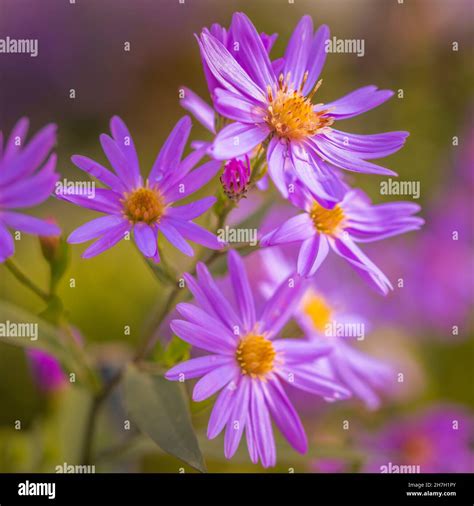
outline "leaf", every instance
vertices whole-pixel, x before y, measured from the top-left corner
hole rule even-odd
[[[206,472],[205,464],[192,426],[187,403],[182,387],[178,383],[169,381],[159,374],[141,371],[136,366],[128,365],[124,380],[126,405],[131,416],[142,432],[146,434],[164,451],[182,460],[194,468],[202,472]]]
[[[190,345],[176,336],[173,336],[165,349],[161,344],[161,348],[158,349],[158,353],[155,354],[157,361],[166,369],[170,368],[179,362],[185,361],[190,358]]]

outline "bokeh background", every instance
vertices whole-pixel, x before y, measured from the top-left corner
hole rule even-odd
[[[367,251],[394,282],[403,278],[405,286],[382,300],[347,270],[333,270],[334,282],[354,284],[371,301],[366,316],[372,323],[370,347],[375,354],[394,359],[407,378],[376,412],[369,412],[357,401],[302,410],[311,445],[308,455],[299,457],[284,441],[278,439],[279,471],[370,471],[382,454],[385,461],[408,463],[428,459],[439,470],[472,471],[472,429],[474,344],[472,340],[474,131],[472,123],[473,101],[473,3],[468,0],[359,0],[255,0],[251,1],[185,0],[75,0],[0,0],[0,36],[39,39],[39,57],[0,54],[0,129],[8,133],[21,115],[30,117],[32,133],[49,121],[59,124],[58,169],[68,181],[84,177],[69,161],[72,154],[82,154],[106,163],[98,141],[99,134],[108,130],[109,119],[117,113],[128,123],[138,149],[142,170],[146,174],[170,129],[183,114],[178,102],[178,87],[186,85],[207,99],[207,91],[194,34],[215,21],[227,27],[234,11],[245,11],[260,31],[280,34],[271,56],[280,56],[296,23],[304,13],[312,16],[315,24],[329,24],[332,35],[346,39],[364,39],[366,55],[330,54],[327,59],[318,101],[327,102],[366,84],[403,91],[403,96],[343,124],[349,132],[372,133],[390,130],[410,130],[407,146],[384,162],[405,180],[420,181],[422,214],[428,222],[421,232],[368,247]],[[98,257],[85,261],[80,258],[83,246],[72,247],[71,263],[59,293],[86,345],[107,374],[141,338],[166,295],[130,243],[124,242]],[[0,471],[50,471],[63,462],[75,464],[82,432],[87,393],[66,385],[51,389],[43,388],[23,351],[0,343]],[[96,470],[175,471],[183,464],[159,451],[150,440],[138,437],[121,452],[104,453]],[[221,437],[211,443],[204,438],[210,404],[192,406],[195,427],[210,471],[236,472],[265,470],[251,464],[242,446],[233,461],[224,460]],[[47,269],[36,237],[23,236],[16,244],[16,260],[41,286],[47,284]],[[52,199],[35,213],[56,218],[66,235],[96,214]],[[0,297],[38,314],[42,305],[0,265]],[[118,393],[102,416],[97,440],[100,448],[120,438],[123,415]],[[429,429],[447,413],[462,421],[463,432],[440,448],[438,431]],[[365,189],[377,202],[398,198],[380,195],[379,177],[359,176],[350,180]],[[186,269],[186,259],[167,250],[177,268]],[[192,134],[195,139],[208,138],[208,133],[196,123]],[[394,430],[403,432],[402,443],[392,444]],[[452,230],[459,230],[459,241],[452,241]],[[14,420],[22,420],[22,430],[14,429]],[[76,288],[69,288],[68,279],[75,278]],[[131,326],[131,335],[124,335],[124,326]],[[350,430],[343,430],[343,421],[350,421]],[[211,194],[212,183],[201,194]]]

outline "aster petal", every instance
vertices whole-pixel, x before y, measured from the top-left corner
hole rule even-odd
[[[10,161],[0,174],[0,184],[10,183],[14,181],[20,182],[25,182],[25,176],[32,174],[38,169],[56,143],[56,136],[57,126],[53,124],[49,124],[41,129],[25,146],[23,150],[17,152],[16,156],[12,157]],[[43,167],[42,171],[46,170]]]
[[[165,216],[158,225],[159,230],[172,245],[184,254],[188,256],[193,256],[194,252],[193,248],[188,244],[181,234],[175,227],[170,219]]]
[[[188,204],[176,207],[171,207],[167,209],[167,214],[170,218],[182,220],[190,220],[196,218],[204,213],[213,206],[217,199],[213,195]]]
[[[309,142],[316,154],[336,166],[349,171],[371,174],[388,175],[397,175],[397,173],[389,169],[364,160],[358,157],[357,153],[352,151],[349,149],[342,149],[331,143],[322,136],[317,135],[311,140]]]
[[[328,26],[322,24],[318,29],[314,37],[309,51],[308,64],[307,63],[308,77],[303,89],[303,95],[308,95],[313,88],[320,75],[322,69],[324,65],[327,55],[325,47],[326,40],[328,40],[330,36],[330,32]]]
[[[136,244],[139,249],[145,257],[152,257],[156,254],[157,248],[157,235],[155,230],[151,227],[145,223],[140,222],[135,224],[133,228],[134,238]]]
[[[135,177],[134,172],[122,151],[114,140],[108,134],[101,134],[100,137],[101,146],[110,164],[123,184],[130,190],[135,187]]]
[[[214,104],[217,112],[223,116],[243,123],[262,123],[265,112],[263,108],[252,101],[242,96],[221,88],[216,88],[214,92]]]
[[[73,244],[82,243],[98,237],[108,230],[118,226],[125,221],[121,216],[115,215],[107,215],[90,221],[79,227],[70,234],[66,242]]]
[[[174,333],[182,339],[192,345],[212,353],[221,353],[227,355],[234,355],[236,347],[235,340],[230,339],[228,334],[224,335],[220,334],[214,328],[205,328],[190,322],[179,320],[174,320],[169,324]]]
[[[236,378],[239,372],[238,368],[234,361],[230,361],[229,363],[215,368],[200,379],[196,384],[193,390],[193,395],[192,397],[195,402],[203,401],[213,395]]]
[[[233,37],[233,41],[239,43],[239,60],[252,80],[264,91],[268,85],[274,84],[276,80],[268,54],[264,46],[260,36],[252,23],[246,15],[242,13],[235,13],[232,18],[231,30]]]
[[[245,376],[241,376],[240,380],[237,386],[236,394],[234,398],[233,408],[227,424],[224,440],[224,453],[226,458],[229,459],[234,455],[239,445],[248,417],[251,380]]]
[[[308,446],[306,434],[300,418],[282,387],[278,379],[260,384],[264,394],[266,403],[274,420],[277,427],[295,450],[301,453],[306,453]]]
[[[230,417],[236,394],[236,383],[231,381],[229,384],[222,389],[217,398],[211,413],[209,420],[207,432],[207,436],[209,439],[213,439],[219,435],[227,423]]]
[[[257,464],[259,460],[259,455],[257,446],[256,442],[256,438],[253,429],[252,423],[247,423],[245,429],[246,438],[247,446],[250,458],[252,463]]]
[[[317,373],[314,367],[303,364],[296,364],[292,363],[281,367],[277,370],[277,374],[285,381],[291,385],[301,390],[306,391],[325,398],[334,400],[348,398],[351,396],[350,391],[338,383],[328,378]]]
[[[13,229],[41,236],[53,236],[60,235],[61,230],[57,225],[38,218],[20,213],[12,212],[0,212],[0,219],[9,227]]]
[[[127,188],[121,180],[117,176],[97,162],[87,157],[79,155],[73,155],[71,158],[72,163],[85,172],[96,178],[103,183],[107,185],[112,189],[119,192],[124,192]]]
[[[230,91],[239,93],[259,103],[263,102],[265,98],[264,93],[232,56],[222,43],[208,33],[203,32],[198,40],[201,49],[201,53],[213,75],[222,86]]]
[[[172,381],[182,381],[191,379],[202,376],[212,371],[220,366],[228,364],[232,362],[234,358],[227,356],[214,354],[188,360],[178,364],[167,371],[165,375],[165,378]]]
[[[283,70],[283,76],[290,74],[290,81],[294,89],[299,89],[301,83],[308,66],[308,60],[313,37],[313,25],[312,18],[307,15],[301,18],[291,36],[285,52],[284,59],[285,62]]]
[[[142,186],[142,180],[139,167],[139,162],[133,139],[127,127],[121,118],[114,116],[111,120],[110,125],[110,129],[117,146],[123,154],[127,161],[130,176],[134,186]]]
[[[264,125],[253,125],[236,122],[227,126],[220,130],[213,142],[211,150],[212,156],[218,160],[226,160],[240,156],[249,152],[259,144],[266,139],[270,132],[268,127]]]
[[[59,174],[55,173],[56,161],[57,158],[55,154],[52,154],[41,170],[31,177],[26,177],[18,180],[8,186],[8,191],[0,190],[0,206],[4,208],[25,208],[34,206],[43,202],[52,194],[56,182],[59,178]]]
[[[174,219],[170,218],[167,219],[167,223],[169,223],[186,239],[202,245],[210,249],[219,250],[223,248],[226,245],[218,239],[215,235],[199,225],[189,221]]]
[[[188,273],[184,273],[183,276],[187,286],[196,301],[200,306],[204,310],[209,314],[215,316],[218,320],[219,317],[210,303],[203,291],[200,287],[196,280]]]
[[[307,213],[303,213],[289,219],[276,229],[265,235],[260,241],[260,246],[273,246],[279,244],[284,244],[304,241],[314,237],[316,233],[312,223],[311,219]]]
[[[222,334],[230,344],[236,340],[236,336],[225,326],[218,320],[211,315],[206,311],[192,304],[186,303],[179,303],[176,307],[177,310],[183,318],[190,322],[205,328],[211,328],[216,332]]]
[[[388,132],[379,134],[365,135],[352,134],[344,132],[332,128],[323,134],[323,137],[337,147],[343,150],[346,149],[356,153],[360,157],[364,159],[379,158],[387,156],[396,152],[404,145],[405,141],[409,134],[408,132],[402,131]]]
[[[149,176],[149,180],[154,183],[159,181],[167,174],[174,174],[182,157],[183,152],[191,130],[192,124],[189,116],[183,116],[177,123],[163,145],[153,165]]]
[[[168,202],[175,202],[195,192],[205,185],[214,177],[221,167],[221,161],[212,160],[212,161],[207,162],[198,168],[194,170],[172,187],[168,188],[164,193],[165,200]]]
[[[6,227],[2,222],[0,217],[0,262],[4,262],[7,258],[13,255],[14,251],[14,243],[13,238],[10,233]]]
[[[6,140],[5,148],[3,153],[2,162],[6,162],[10,160],[16,153],[18,153],[25,144],[27,134],[29,126],[29,120],[25,117],[21,117],[14,126],[7,141]],[[20,140],[20,144],[16,143],[17,139]]]
[[[379,292],[385,295],[393,288],[390,282],[383,272],[358,248],[349,237],[342,237],[337,239],[331,240],[332,249],[339,255],[347,260],[358,273],[362,277]]]
[[[268,171],[271,178],[275,185],[282,195],[283,197],[287,198],[288,194],[288,190],[285,167],[285,164],[288,157],[288,150],[287,145],[276,137],[273,137],[270,141],[267,150],[267,155]]]
[[[238,305],[244,326],[246,331],[250,331],[255,324],[256,319],[255,310],[255,304],[252,292],[246,270],[240,257],[235,251],[231,250],[228,254],[228,268],[234,292],[235,299]]]
[[[281,354],[285,363],[290,362],[294,363],[311,361],[331,353],[333,349],[332,345],[299,339],[287,339],[278,339],[273,341],[273,346],[276,352]]]
[[[183,86],[179,89],[183,91],[183,98],[180,99],[180,105],[194,116],[198,122],[211,132],[215,134],[215,113],[211,106],[195,93],[188,88]]]
[[[90,198],[84,195],[64,194],[57,194],[58,199],[64,200],[85,208],[109,214],[117,214],[122,215],[122,205],[120,201],[121,196],[115,192],[111,190],[99,188],[96,188],[94,197]]]
[[[263,387],[259,381],[254,381],[251,386],[252,388],[250,399],[250,421],[258,452],[262,465],[266,468],[276,465],[276,450],[270,416],[265,400],[263,391]]]
[[[241,327],[241,321],[240,319],[230,304],[220,291],[207,268],[202,262],[199,262],[196,269],[199,286],[205,295],[209,303],[214,309],[220,320],[232,330],[233,330],[235,326]]]
[[[297,273],[305,277],[313,276],[325,259],[329,251],[329,245],[325,236],[318,233],[303,242],[299,252],[297,264]]]
[[[124,238],[125,234],[131,229],[131,224],[125,221],[122,222],[122,223],[110,229],[99,239],[86,249],[82,255],[82,258],[91,258],[103,252],[112,247]]]
[[[383,103],[393,96],[394,92],[390,90],[378,90],[376,86],[370,85],[358,89],[346,95],[335,101],[320,105],[315,106],[315,111],[319,111],[331,108],[330,115],[337,120],[351,118],[374,108]]]
[[[300,301],[305,285],[301,277],[290,277],[280,284],[271,298],[266,302],[259,320],[262,325],[262,332],[268,332],[267,337],[270,338],[274,337],[288,321],[291,317],[297,305]]]

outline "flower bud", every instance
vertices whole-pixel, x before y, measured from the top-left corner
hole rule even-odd
[[[238,202],[241,198],[245,198],[247,192],[250,179],[250,162],[248,156],[245,156],[245,161],[241,159],[232,159],[226,163],[223,174],[220,178],[224,192],[228,198]]]

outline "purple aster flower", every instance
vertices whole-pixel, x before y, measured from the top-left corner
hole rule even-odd
[[[135,243],[144,256],[160,262],[157,241],[159,232],[174,246],[188,256],[193,256],[193,250],[186,240],[192,241],[213,249],[220,249],[223,245],[213,234],[191,221],[207,211],[216,201],[215,197],[208,197],[182,206],[174,207],[174,203],[192,194],[206,184],[220,168],[220,162],[210,161],[196,169],[191,170],[204,154],[199,151],[193,152],[181,161],[182,154],[191,130],[191,120],[187,116],[179,120],[164,144],[145,182],[140,174],[138,158],[130,133],[122,120],[115,116],[111,121],[112,137],[104,134],[100,137],[102,147],[111,165],[115,169],[115,174],[95,161],[83,156],[76,155],[71,158],[76,166],[95,177],[110,188],[97,188],[94,199],[81,195],[64,194],[59,197],[75,204],[101,212],[107,215],[89,222],[75,230],[67,239],[71,244],[97,239],[83,254],[83,258],[90,258],[114,246],[129,232],[133,231]]]
[[[328,346],[318,346],[302,340],[278,338],[281,330],[290,318],[295,306],[299,301],[304,283],[301,278],[285,280],[257,315],[248,277],[238,253],[231,251],[228,256],[228,267],[236,304],[237,310],[225,299],[204,264],[200,263],[197,268],[197,281],[189,275],[185,275],[186,282],[200,307],[185,303],[178,304],[177,309],[184,319],[171,321],[172,330],[184,340],[211,353],[179,364],[166,373],[167,378],[174,381],[202,377],[196,384],[193,391],[193,399],[201,402],[220,391],[210,417],[207,434],[210,439],[215,438],[225,427],[224,451],[226,458],[231,458],[237,449],[245,430],[248,449],[252,462],[261,461],[265,468],[276,464],[276,451],[271,422],[271,416],[278,428],[296,450],[304,453],[307,448],[307,439],[301,422],[282,386],[283,381],[299,389],[333,400],[347,397],[350,393],[337,383],[314,372],[311,362],[331,351]]]
[[[474,472],[474,455],[471,445],[474,435],[474,419],[472,414],[455,406],[448,406],[439,405],[418,414],[391,422],[377,434],[367,436],[365,443],[365,452],[370,455],[363,471],[370,472],[399,472],[398,466],[420,466],[410,472],[433,473],[447,473]]]
[[[312,276],[324,261],[330,249],[348,261],[355,270],[372,286],[384,295],[393,287],[380,269],[361,251],[355,242],[371,242],[410,231],[419,229],[423,223],[422,218],[411,216],[421,208],[415,203],[400,202],[372,205],[366,194],[360,190],[348,190],[342,200],[331,208],[323,207],[312,193],[300,184],[294,184],[294,191],[290,196],[291,202],[305,212],[289,219],[279,227],[264,236],[259,243],[263,246],[270,246],[289,243],[301,243],[297,263],[297,272],[303,276]]]
[[[381,403],[377,391],[389,392],[395,383],[395,372],[389,365],[358,349],[355,345],[356,340],[365,340],[369,325],[367,321],[352,311],[354,292],[353,290],[350,299],[341,287],[339,282],[335,283],[332,277],[332,286],[326,286],[319,275],[316,280],[308,280],[306,289],[300,303],[295,308],[294,317],[307,337],[317,345],[328,345],[332,347],[331,353],[315,362],[315,370],[333,379],[347,388],[356,397],[360,398],[369,409],[377,409]],[[267,280],[261,284],[261,289],[265,294],[273,290],[291,271],[291,262],[277,247],[257,252],[264,258],[262,265],[267,266]]]
[[[338,120],[354,117],[383,103],[394,94],[388,90],[379,90],[374,86],[365,86],[329,104],[313,104],[312,99],[321,83],[318,79],[326,57],[325,42],[329,36],[329,29],[322,25],[314,35],[311,16],[304,16],[294,31],[282,60],[272,64],[265,46],[252,23],[243,13],[235,13],[232,20],[233,40],[239,43],[238,60],[211,31],[204,29],[198,39],[202,56],[217,82],[213,90],[214,107],[220,115],[235,121],[221,130],[213,143],[213,156],[218,159],[228,159],[247,153],[262,142],[268,142],[267,157],[269,174],[284,197],[288,195],[287,181],[288,161],[292,176],[299,178],[321,198],[331,198],[331,188],[326,185],[333,179],[326,161],[337,167],[351,171],[378,174],[391,174],[395,173],[366,160],[384,157],[395,152],[403,146],[408,132],[391,132],[372,135],[359,135],[342,132],[331,126]]]
[[[12,209],[28,208],[41,204],[50,196],[59,177],[55,171],[56,165],[56,157],[55,153],[50,153],[56,142],[56,125],[51,124],[44,127],[27,143],[26,138],[29,125],[28,119],[22,118],[17,122],[4,146],[2,133],[0,130],[0,262],[4,261],[14,253],[14,241],[7,228],[37,235],[47,236],[60,234],[60,230],[56,225],[34,217],[13,211]]]

